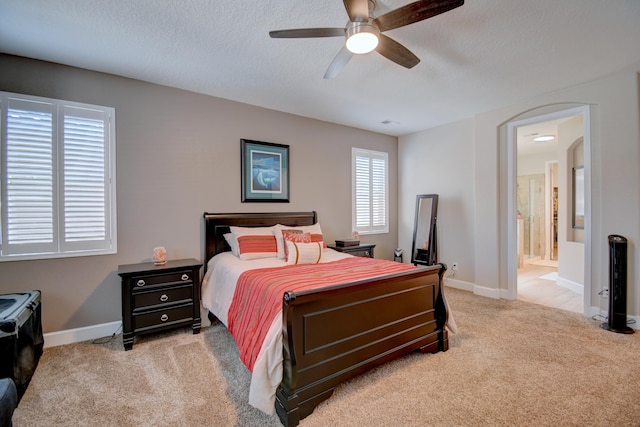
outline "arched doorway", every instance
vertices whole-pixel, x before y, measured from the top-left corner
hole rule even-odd
[[[583,228],[577,229],[573,218],[576,201],[572,185],[576,163],[575,158],[570,156],[568,147],[574,143],[572,139],[559,158],[559,180],[561,181],[559,199],[560,206],[558,230],[561,234],[559,241],[564,242],[559,246],[558,273],[559,279],[570,284],[579,280],[583,290],[583,305],[585,314],[590,306],[591,285],[590,272],[591,219],[591,176],[590,111],[589,106],[569,106],[555,105],[551,114],[548,106],[527,112],[515,117],[506,124],[507,180],[507,270],[507,298],[516,299],[518,294],[517,280],[518,276],[518,215],[516,190],[517,186],[517,128],[547,121],[557,121],[579,115],[582,121],[582,136],[583,156],[580,161],[583,167],[580,171],[580,177],[584,179],[584,191],[580,206],[584,222],[579,224]],[[577,256],[581,269],[577,275],[565,267],[574,265]],[[563,248],[566,255],[563,268]],[[563,273],[572,279],[562,278]]]

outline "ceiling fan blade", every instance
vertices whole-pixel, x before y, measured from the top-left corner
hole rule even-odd
[[[344,68],[351,58],[353,54],[345,47],[343,47],[334,58],[324,75],[324,79],[332,79],[338,75]]]
[[[271,38],[307,38],[345,36],[345,28],[307,28],[305,29],[297,29],[277,30],[268,32]]]
[[[420,59],[402,45],[394,40],[385,35],[381,34],[380,35],[379,43],[376,49],[376,51],[390,60],[406,68],[412,68],[420,62]]]
[[[344,5],[346,10],[349,17],[352,22],[364,22],[368,21],[369,17],[369,0],[343,0]]]
[[[442,1],[436,0],[420,0],[401,7],[385,14],[375,19],[374,21],[382,32],[401,27],[430,18],[458,7],[464,5],[464,0],[446,0]]]

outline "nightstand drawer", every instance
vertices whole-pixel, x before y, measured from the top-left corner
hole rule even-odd
[[[372,250],[367,248],[368,249],[361,249],[349,251],[344,251],[352,255],[362,257],[372,257]]]
[[[166,274],[148,275],[132,276],[132,291],[136,292],[143,288],[152,287],[156,285],[163,285],[171,283],[184,282],[191,282],[193,279],[193,271],[187,270],[176,272]]]
[[[362,244],[355,246],[333,246],[329,245],[328,247],[337,251],[350,254],[355,256],[364,257],[374,258],[374,252],[375,244]]]
[[[133,309],[134,313],[142,308],[158,305],[165,305],[175,303],[180,301],[187,302],[192,302],[193,298],[192,292],[194,287],[190,284],[169,287],[162,289],[139,292],[134,292],[133,301]]]
[[[193,303],[190,303],[167,309],[159,309],[137,314],[133,313],[134,332],[142,332],[144,329],[184,322],[191,322],[193,318]]]

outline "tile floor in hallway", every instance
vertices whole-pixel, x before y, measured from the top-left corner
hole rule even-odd
[[[518,299],[529,302],[580,313],[583,313],[583,295],[557,285],[552,274],[557,272],[557,268],[532,264],[525,264],[523,268],[518,269]]]

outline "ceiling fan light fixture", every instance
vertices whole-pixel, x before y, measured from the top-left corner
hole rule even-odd
[[[369,22],[351,22],[346,29],[346,46],[349,51],[355,54],[364,54],[373,51],[377,46],[379,42],[379,35],[380,33],[377,27],[369,19]]]

